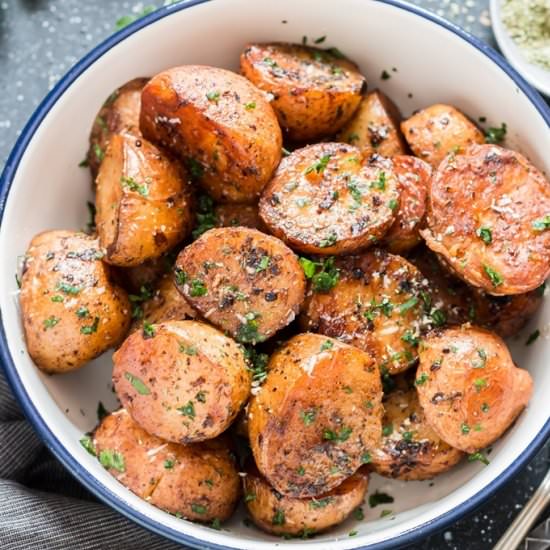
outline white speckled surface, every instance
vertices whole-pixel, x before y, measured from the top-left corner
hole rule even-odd
[[[20,131],[37,104],[62,75],[85,53],[116,29],[114,24],[121,16],[141,12],[145,6],[163,4],[162,0],[147,2],[132,2],[120,0],[98,0],[91,2],[75,0],[0,0],[0,81],[2,92],[0,96],[0,163],[3,164]],[[548,444],[519,476],[475,513],[419,545],[408,548],[472,550],[486,550],[492,547],[531,494],[548,468],[550,452]],[[494,45],[488,12],[488,0],[418,0],[413,2],[451,20]]]

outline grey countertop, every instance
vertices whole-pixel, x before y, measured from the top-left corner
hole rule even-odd
[[[121,0],[105,0],[90,2],[78,0],[0,0],[0,88],[5,91],[0,95],[0,165],[4,163],[12,146],[28,118],[45,94],[79,58],[115,30],[115,23],[122,16],[141,13],[146,6],[162,6],[162,0],[140,3]],[[484,550],[491,548],[533,492],[549,467],[550,445],[548,443],[522,472],[477,511],[427,540],[411,548],[433,549]],[[414,2],[451,20],[494,45],[488,10],[488,0],[418,0]]]

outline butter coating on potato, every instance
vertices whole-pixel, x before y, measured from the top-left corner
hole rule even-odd
[[[271,103],[277,115],[280,124],[289,139],[297,142],[316,140],[335,133],[349,120],[358,106],[366,87],[366,80],[359,72],[356,64],[346,58],[335,49],[323,50],[318,48],[286,43],[258,43],[247,45],[241,55],[240,61],[241,73],[260,89],[274,96]]]
[[[266,380],[249,403],[249,434],[251,446],[258,469],[278,492],[294,498],[316,497],[334,489],[369,460],[369,452],[378,445],[381,433],[382,391],[379,372],[373,360],[366,352],[321,335],[306,333],[295,336],[275,352],[270,358]]]
[[[236,417],[250,394],[251,376],[246,363],[243,351],[239,345],[213,327],[196,321],[168,321],[158,324],[144,323],[142,331],[135,332],[128,337],[114,355],[113,383],[120,401],[135,421],[149,433],[170,441],[184,444],[211,439],[225,431]]]
[[[119,343],[129,329],[131,310],[126,292],[112,281],[110,268],[101,261],[103,255],[97,239],[79,232],[55,230],[41,233],[34,237],[28,248],[21,283],[20,303],[27,348],[35,364],[42,370],[49,373],[62,373],[77,369]]]
[[[443,441],[456,448],[471,453],[481,450],[496,440],[504,433],[527,404],[533,391],[533,381],[527,371],[516,367],[504,342],[496,334],[464,324],[462,327],[451,328],[435,333],[424,340],[419,354],[420,362],[415,383],[421,405],[428,423]]]
[[[243,227],[210,229],[182,251],[176,261],[175,280],[179,290],[192,306],[200,312],[205,319],[243,343],[258,343],[270,337],[293,320],[299,311],[305,295],[305,280],[303,271],[294,253],[278,239],[252,229]]]
[[[527,159],[518,153],[493,145],[474,145],[459,155],[450,155],[435,172],[430,185],[428,205],[428,228],[421,232],[427,244],[455,274],[469,284],[493,295],[509,295],[525,293],[538,287],[550,276],[550,183]]]
[[[111,139],[97,178],[96,201],[97,210],[96,219],[97,229],[101,245],[106,251],[105,261],[118,266],[137,266],[150,259],[159,257],[180,242],[190,231],[192,223],[190,197],[187,175],[180,165],[143,138],[126,135],[114,135]]]
[[[246,506],[253,522],[262,530],[277,535],[302,536],[306,537],[326,530],[342,522],[359,506],[363,503],[368,485],[368,474],[360,470],[345,480],[332,490],[313,498],[295,498],[283,495],[273,488],[268,483],[255,467],[249,467],[243,479],[243,487]]]
[[[226,202],[251,203],[255,202],[265,184],[269,181],[280,160],[282,152],[282,135],[275,113],[262,92],[241,76],[223,69],[197,65],[189,65],[169,69],[153,77],[143,90],[140,123],[141,131],[146,138],[169,149],[186,163],[191,174],[215,200]]]
[[[390,160],[379,157],[366,159],[358,148],[346,144],[329,142],[316,144],[296,150],[282,160],[272,180],[264,190],[259,205],[261,218],[271,233],[283,240],[290,246],[305,253],[328,255],[349,253],[366,248],[382,238],[395,220],[395,213],[399,192],[398,183]]]
[[[240,482],[235,463],[226,440],[221,438],[202,443],[183,445],[168,442],[148,433],[135,423],[125,409],[120,409],[104,418],[93,434],[93,450],[102,464],[118,480],[131,491],[149,503],[179,517],[199,522],[225,521],[231,516],[241,493]]]

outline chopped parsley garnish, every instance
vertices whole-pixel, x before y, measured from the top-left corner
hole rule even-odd
[[[108,415],[109,413],[101,401],[99,401],[98,404],[96,412],[98,420],[100,421]]]
[[[363,510],[361,507],[359,507],[355,509],[353,513],[355,519],[359,521],[363,520],[365,517]]]
[[[182,286],[186,283],[187,279],[187,275],[185,271],[181,268],[177,267],[174,272],[175,277],[175,281],[178,286]]]
[[[441,326],[445,324],[447,319],[446,315],[444,311],[440,309],[435,309],[430,315],[431,318],[435,326]]]
[[[70,295],[77,295],[83,290],[79,287],[63,281],[59,281],[56,286],[56,290],[64,293]]]
[[[87,325],[83,326],[80,328],[80,332],[85,335],[90,335],[97,332],[97,331],[99,324],[100,319],[99,317],[95,317],[93,322],[91,325]]]
[[[54,302],[63,302],[64,300],[63,296],[59,295],[55,295],[51,297],[51,301]]]
[[[473,384],[477,392],[480,392],[483,388],[487,387],[487,380],[484,378],[478,378],[474,380]]]
[[[324,259],[319,262],[315,262],[302,257],[299,260],[301,266],[307,279],[311,279],[314,292],[328,292],[338,283],[339,277],[339,269],[334,266],[335,258],[331,257]],[[316,272],[319,267],[320,271]]]
[[[89,162],[87,158],[84,158],[83,160],[79,162],[78,167],[85,168],[89,167]]]
[[[199,391],[195,396],[195,397],[197,401],[202,403],[206,403],[206,393],[208,392],[203,391]]]
[[[210,101],[214,102],[217,104],[219,100],[220,96],[220,92],[216,90],[206,93],[206,98]]]
[[[245,322],[240,325],[236,336],[239,341],[243,343],[256,343],[265,340],[265,337],[260,334],[258,330],[259,326],[259,320],[260,314],[253,312],[249,312],[244,316]]]
[[[315,421],[317,414],[317,409],[313,408],[309,409],[300,411],[300,417],[306,427],[310,425]]]
[[[195,513],[201,515],[203,515],[207,513],[207,507],[201,504],[196,503],[192,503],[191,506],[191,510]]]
[[[386,176],[385,172],[382,171],[378,173],[377,180],[371,182],[370,187],[377,190],[384,191],[385,189],[386,180]]]
[[[146,286],[141,286],[139,294],[131,294],[128,296],[130,301],[132,305],[132,319],[139,319],[143,318],[144,311],[143,313],[142,303],[153,297],[153,295],[150,289]]]
[[[204,174],[204,166],[198,161],[192,157],[188,157],[185,163],[190,173],[192,179],[195,180],[200,179]],[[199,210],[200,212],[201,200],[203,197],[207,197],[211,201],[210,197],[204,196],[199,197]]]
[[[272,524],[275,525],[284,525],[285,521],[285,515],[283,510],[279,509],[277,509],[272,518]]]
[[[179,350],[181,353],[185,353],[187,355],[192,356],[197,355],[197,348],[193,345],[187,345],[183,343],[180,342],[179,346]]]
[[[299,262],[302,268],[307,279],[311,279],[314,275],[316,270],[316,268],[319,264],[315,262],[304,257],[300,257]]]
[[[347,142],[351,144],[354,142],[359,140],[360,138],[360,136],[356,133],[352,133],[347,136]]]
[[[302,476],[305,475],[305,470],[303,466],[300,466],[297,470],[298,475]]]
[[[525,345],[531,345],[534,341],[538,340],[537,339],[540,335],[540,330],[536,329],[533,333],[530,334],[525,343]]]
[[[334,497],[329,496],[321,499],[317,499],[313,498],[310,502],[310,507],[313,509],[319,509],[324,508],[330,504],[332,501],[333,503]]]
[[[347,187],[352,197],[355,201],[356,203],[360,204],[362,200],[362,193],[358,186],[356,181],[352,179],[348,184]]]
[[[413,296],[410,298],[405,302],[398,306],[398,310],[401,315],[405,314],[407,312],[412,309],[418,304],[419,300],[416,296]]]
[[[348,533],[349,538],[350,537],[353,537],[357,535],[359,531],[353,530]]]
[[[348,439],[352,432],[352,428],[347,427],[343,427],[339,432],[335,432],[329,429],[323,429],[323,439],[331,441],[344,442]]]
[[[142,334],[144,339],[146,339],[153,338],[155,334],[155,330],[154,326],[150,323],[146,321],[144,321],[143,325]]]
[[[93,456],[96,456],[96,451],[95,446],[94,446],[92,437],[88,435],[84,435],[79,441],[82,446],[87,452]]]
[[[324,35],[314,40],[314,43],[317,44],[323,43],[326,39],[326,36]]]
[[[364,452],[361,456],[360,461],[361,459],[361,464],[366,464],[371,462],[372,458],[369,452]]]
[[[140,12],[134,15],[126,15],[122,17],[117,20],[115,26],[116,26],[116,30],[120,30],[125,27],[137,20],[155,11],[156,7],[152,5],[148,5],[143,8]]]
[[[255,500],[256,498],[256,494],[247,492],[244,496],[244,500],[245,502],[249,502]]]
[[[221,529],[221,522],[219,518],[214,518],[212,521],[210,526],[212,529],[219,530]]]
[[[388,319],[392,314],[394,307],[392,303],[387,297],[383,297],[379,304],[373,297],[369,306],[363,314],[369,321],[373,321],[376,316],[380,313],[384,314]]]
[[[476,350],[480,359],[478,360],[472,361],[472,367],[476,369],[484,368],[486,364],[487,359],[487,355],[485,350],[483,348],[479,348]]]
[[[475,452],[475,453],[468,455],[468,462],[480,461],[481,462],[487,466],[490,462],[482,452]]]
[[[267,367],[269,360],[269,356],[264,353],[259,353],[253,348],[247,348],[245,351],[245,358],[248,364],[247,368],[252,374],[252,380],[260,383],[264,382],[267,376]]]
[[[125,465],[124,456],[120,452],[107,449],[105,449],[100,452],[99,456],[99,460],[101,464],[104,468],[110,469],[114,469],[120,472],[125,472]]]
[[[78,318],[85,318],[89,316],[89,312],[88,308],[84,307],[85,306],[80,306],[75,312]]]
[[[481,227],[476,230],[476,234],[484,243],[488,245],[492,243],[492,232],[490,228],[486,227]]]
[[[385,509],[381,511],[380,517],[383,518],[389,515],[391,515],[393,514],[392,510],[386,509]]]
[[[323,173],[327,166],[329,162],[332,155],[328,154],[327,155],[323,155],[320,159],[307,168],[304,173],[306,175],[313,172],[319,174]]]
[[[185,405],[176,409],[179,412],[184,416],[186,416],[192,419],[194,419],[196,415],[195,412],[194,403],[191,401],[187,401],[189,402]]]
[[[346,59],[346,57],[338,48],[334,47],[330,47],[325,50],[327,53],[334,57],[338,59]]]
[[[327,350],[332,349],[334,345],[334,343],[333,342],[329,340],[325,340],[321,346],[320,345],[320,350],[321,352]]]
[[[205,295],[209,292],[208,291],[203,281],[202,281],[198,279],[193,279],[195,280],[191,281],[190,292],[189,292],[191,297],[200,297]]]
[[[485,139],[486,143],[493,144],[499,144],[503,142],[506,136],[507,131],[507,127],[506,123],[502,123],[500,127],[491,127],[485,130]]]
[[[391,422],[390,424],[384,425],[382,429],[382,435],[384,436],[388,436],[392,434],[393,432],[393,425]]]
[[[486,274],[489,278],[494,287],[496,287],[502,284],[503,282],[503,278],[498,272],[488,265],[487,264],[483,264],[483,268]]]
[[[192,234],[195,239],[210,229],[216,226],[217,220],[214,211],[214,207],[212,198],[206,195],[202,195],[198,197],[196,218],[197,224]]]
[[[409,431],[405,431],[407,432],[403,432],[402,436],[404,441],[408,442],[412,441],[414,433],[415,432]]]
[[[392,503],[394,502],[394,498],[392,496],[382,492],[377,491],[370,495],[368,501],[371,508],[375,507],[381,504]]]
[[[125,176],[121,176],[121,181],[122,185],[130,190],[130,191],[139,193],[140,195],[144,197],[148,196],[149,192],[148,187],[146,183],[141,183],[137,182],[134,178]]]
[[[102,162],[104,158],[104,152],[100,146],[96,143],[94,143],[93,148],[94,154],[98,162]]]
[[[258,273],[267,270],[271,262],[271,257],[267,255],[263,255],[265,256],[262,256],[256,268],[256,273]]]
[[[148,395],[152,392],[150,390],[140,378],[136,376],[129,372],[125,372],[124,376],[131,384],[137,392],[141,395]]]
[[[256,108],[256,102],[254,101],[250,102],[245,104],[245,109],[248,110],[252,110]]]
[[[383,80],[387,80],[391,78],[391,75],[385,70],[383,70],[380,77]]]
[[[541,232],[550,229],[550,214],[536,220],[532,223],[532,228],[536,231]]]
[[[486,403],[483,403],[481,406],[481,408],[482,412],[486,413],[490,410],[490,406]]]
[[[173,468],[175,464],[175,460],[171,459],[168,459],[164,461],[164,468],[167,469],[171,469]]]
[[[422,373],[415,381],[415,385],[423,385],[427,380],[428,382],[429,378],[428,374],[424,373]]]
[[[471,430],[470,426],[466,423],[465,422],[461,424],[461,430],[462,434],[469,434]]]
[[[46,330],[52,328],[58,324],[60,320],[60,318],[52,316],[51,316],[43,321],[43,325]]]
[[[397,209],[398,207],[398,202],[396,199],[392,199],[388,202],[388,206],[392,211]]]

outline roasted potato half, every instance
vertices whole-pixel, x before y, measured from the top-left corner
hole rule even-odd
[[[521,294],[538,288],[550,274],[550,182],[523,155],[494,145],[473,145],[460,155],[450,155],[435,172],[430,185],[428,204],[428,228],[421,232],[429,248],[464,281],[493,295]]]
[[[113,380],[116,392],[121,402],[135,421],[148,432],[169,441],[185,444],[214,438],[228,428],[246,401],[250,393],[251,378],[241,347],[213,327],[196,321],[168,321],[153,325],[144,322],[142,331],[132,333],[113,356],[114,361]]]
[[[383,434],[380,446],[372,451],[372,468],[376,473],[388,477],[406,480],[420,480],[429,479],[449,469],[458,463],[463,456],[462,452],[449,446],[434,432],[427,422],[423,411],[419,403],[415,388],[407,390],[395,390],[385,397],[384,401]]]
[[[111,139],[97,178],[96,201],[96,224],[101,246],[106,250],[105,261],[117,266],[137,266],[168,251],[188,235],[192,225],[191,200],[186,173],[180,165],[143,138],[126,135],[113,135]]]
[[[528,372],[515,366],[505,343],[498,336],[485,330],[465,325],[461,327],[451,328],[434,333],[425,339],[419,354],[420,362],[415,383],[418,391],[419,400],[427,422],[440,437],[451,446],[469,453],[479,451],[493,442],[505,432],[529,401],[533,388],[533,382]]]
[[[225,202],[254,203],[264,186],[270,179],[282,156],[282,135],[275,113],[262,93],[243,77],[227,70],[206,66],[191,65],[172,68],[157,75],[143,89],[140,126],[144,136],[153,142],[165,146],[186,162],[192,176],[217,200]]]
[[[399,185],[390,160],[381,157],[366,159],[358,148],[340,143],[319,143],[295,151],[283,159],[273,178],[263,192],[259,205],[260,217],[271,233],[283,240],[290,246],[305,253],[326,255],[351,253],[365,248],[382,238],[394,222],[396,205],[399,195]]]
[[[368,453],[379,444],[381,429],[381,383],[378,369],[369,354],[335,340],[317,334],[308,333],[295,336],[271,356],[266,381],[251,399],[249,407],[249,434],[251,446],[258,469],[278,492],[293,498],[307,498],[322,495],[335,488],[367,461]]]
[[[305,280],[303,271],[294,253],[279,240],[255,230],[243,227],[213,229],[205,233],[181,252],[176,261],[175,279],[179,290],[192,306],[213,324],[243,343],[258,343],[270,337],[293,320],[299,311],[305,295]]]
[[[68,231],[47,231],[34,237],[27,251],[21,283],[20,304],[27,349],[35,364],[42,370],[49,373],[62,373],[77,369],[112,347],[116,346],[127,333],[130,323],[130,305],[126,292],[112,281],[109,267],[101,261],[102,253],[97,239],[81,233]]]
[[[420,111],[401,123],[401,128],[407,142],[414,154],[429,163],[435,170],[449,153],[457,154],[464,152],[467,147],[473,144],[485,144],[485,136],[478,127],[456,108],[448,105],[435,104]]]
[[[233,456],[228,447],[228,442],[220,438],[206,442],[187,445],[169,443],[147,432],[134,422],[125,409],[120,409],[104,418],[93,434],[91,451],[95,453],[102,465],[118,480],[131,491],[149,503],[179,517],[199,522],[225,521],[231,516],[241,494],[240,482]]]
[[[338,140],[359,147],[366,154],[378,154],[385,157],[392,157],[396,155],[405,155],[408,149],[400,128],[401,114],[395,104],[384,94],[379,90],[374,90],[366,95],[361,101],[357,110],[350,121],[344,126],[337,136]]]
[[[411,264],[404,259],[380,249],[375,249],[364,254],[337,258],[334,267],[337,274],[334,286],[326,291],[316,291],[314,284],[310,289],[300,319],[302,329],[333,337],[362,349],[372,355],[383,373],[396,374],[413,366],[417,363],[419,338],[434,324],[429,290],[421,273]]]
[[[366,89],[366,80],[359,72],[356,64],[345,58],[337,51],[286,43],[248,44],[242,53],[240,63],[241,73],[260,89],[271,94],[273,98],[271,102],[281,126],[290,140],[299,142],[316,140],[335,133],[348,121],[357,108]]]
[[[251,466],[247,470],[246,475],[243,479],[244,496],[247,509],[254,523],[262,530],[276,535],[299,536],[307,537],[326,530],[344,521],[363,501],[368,487],[368,476],[360,470],[332,490],[313,498],[295,498],[281,494],[271,486],[255,467]]]
[[[94,120],[89,139],[89,149],[86,158],[94,179],[97,177],[100,165],[103,160],[112,135],[117,134],[129,134],[135,136],[140,136],[139,120],[141,101],[141,92],[149,78],[136,78],[116,89],[106,100]]]

